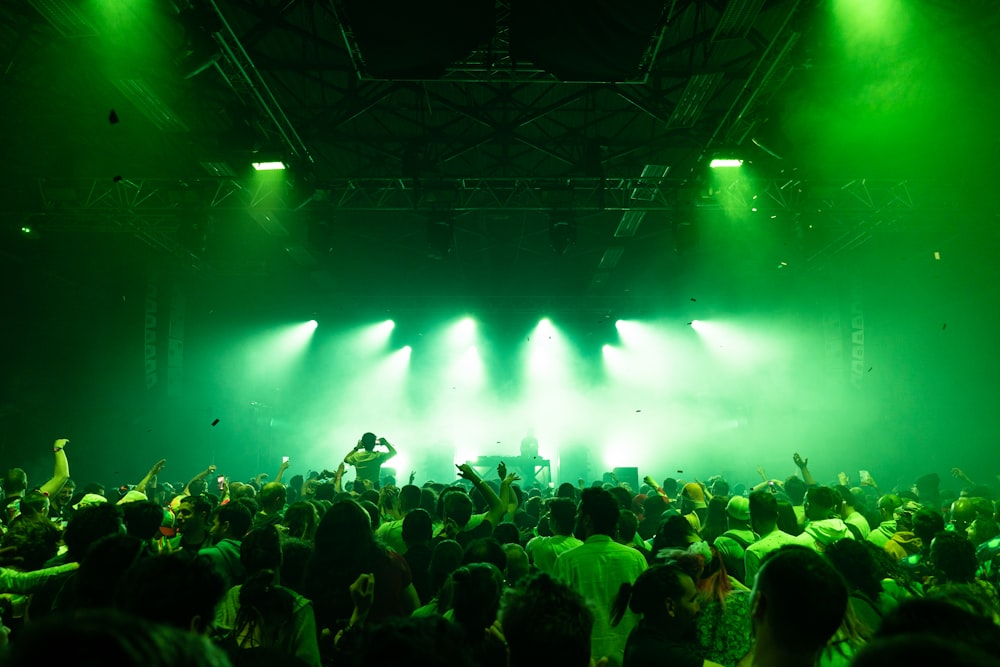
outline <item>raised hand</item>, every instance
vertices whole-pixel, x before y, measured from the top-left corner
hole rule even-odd
[[[475,471],[470,464],[466,463],[456,464],[460,478],[465,479],[471,482],[475,482],[479,480],[479,476]]]
[[[407,482],[411,485],[413,485],[415,480],[416,475],[416,471],[411,471],[409,475],[409,482]]]
[[[151,477],[159,474],[163,469],[166,465],[166,459],[161,459],[153,465],[150,471],[150,475]]]
[[[353,604],[360,615],[366,615],[371,608],[374,599],[375,577],[373,573],[363,573],[350,585],[349,590]]]
[[[501,461],[497,466],[497,470],[498,476],[500,480],[504,480],[507,476],[507,468],[505,462]]]
[[[808,459],[803,459],[797,452],[793,454],[793,462],[801,469],[805,469],[808,465]]]

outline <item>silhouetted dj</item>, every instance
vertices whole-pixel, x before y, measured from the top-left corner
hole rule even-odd
[[[371,482],[373,488],[378,488],[379,483],[381,466],[397,454],[396,450],[385,438],[378,438],[372,433],[368,432],[364,434],[355,447],[344,459],[344,463],[354,466],[358,481],[363,483],[366,479]],[[386,451],[375,451],[376,444],[384,447]]]

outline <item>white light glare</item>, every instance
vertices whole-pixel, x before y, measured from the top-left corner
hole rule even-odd
[[[717,158],[710,161],[710,168],[733,168],[742,166],[743,161],[739,159],[729,159]]]
[[[271,161],[267,162],[256,162],[252,163],[253,168],[258,171],[268,171],[283,170],[287,168],[284,163],[280,161]]]

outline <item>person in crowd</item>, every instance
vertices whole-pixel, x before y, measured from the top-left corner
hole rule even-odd
[[[666,498],[658,494],[654,493],[642,500],[642,517],[637,526],[637,530],[642,540],[647,540],[653,537],[664,513],[669,508],[669,504]]]
[[[524,549],[518,544],[502,544],[506,559],[506,568],[503,573],[505,582],[508,586],[514,586],[531,572],[531,567]]]
[[[825,486],[814,486],[807,491],[804,505],[807,519],[807,523],[802,534],[796,538],[796,543],[811,548],[821,554],[829,544],[846,537],[854,538],[839,514],[839,510],[842,503],[840,496],[833,488]]]
[[[708,503],[708,509],[705,521],[700,530],[701,536],[710,544],[714,544],[717,537],[723,534],[729,528],[727,518],[727,506],[729,501],[729,497],[724,495],[714,495]]]
[[[922,542],[913,531],[913,520],[916,513],[921,510],[921,506],[915,501],[907,500],[894,514],[896,522],[896,531],[883,547],[895,560],[899,561],[911,555],[919,554],[922,547]]]
[[[385,463],[397,454],[396,449],[384,438],[377,438],[374,433],[366,432],[351,451],[344,457],[343,462],[354,467],[356,472],[356,479],[363,482],[368,481],[372,487],[377,489],[379,484],[381,468]],[[375,451],[376,444],[382,446],[385,451]]]
[[[391,617],[408,615],[419,605],[419,599],[405,560],[376,541],[371,528],[370,517],[358,503],[351,500],[343,500],[332,505],[322,518],[316,532],[314,552],[307,568],[305,584],[306,596],[314,602],[317,626],[321,629],[328,629],[334,634],[345,627],[354,607],[349,588],[362,575],[372,574],[375,580],[374,595],[369,617],[372,622],[378,622]]]
[[[267,525],[277,525],[281,523],[286,501],[286,488],[278,481],[265,484],[258,495],[259,512],[253,517],[253,528],[258,528]]]
[[[795,535],[799,534],[804,527],[806,522],[805,510],[803,504],[808,487],[802,479],[794,475],[787,478],[783,485],[783,490],[791,504],[795,516],[797,521],[798,530]],[[786,530],[790,534],[794,534]]]
[[[210,502],[200,495],[189,495],[183,497],[179,503],[176,511],[175,524],[177,535],[170,543],[170,552],[182,552],[184,556],[192,559],[196,557],[200,550],[211,545],[212,541],[209,519],[212,509]]]
[[[884,593],[877,565],[871,551],[863,540],[842,539],[828,546],[824,555],[844,579],[849,591],[849,607],[859,624],[859,634],[865,640],[870,639],[878,628],[882,618],[894,605],[894,601]]]
[[[227,590],[232,587],[243,582],[246,573],[240,557],[242,541],[249,531],[252,523],[252,516],[248,508],[241,501],[235,501],[219,507],[213,512],[211,527],[209,531],[212,545],[199,550],[198,557],[206,559],[221,577]]]
[[[546,521],[552,533],[551,537],[538,536],[533,538],[527,543],[525,550],[531,563],[540,571],[552,574],[558,555],[584,544],[581,540],[574,537],[573,533],[575,525],[576,511],[575,502],[567,498],[553,498],[547,504],[547,513],[541,517],[540,521]]]
[[[517,587],[506,590],[502,599],[499,613],[501,630],[507,645],[509,667],[549,667],[556,664],[572,667],[591,667],[591,636],[595,618],[585,599],[570,587],[544,572],[526,577]]]
[[[487,637],[488,630],[496,622],[501,598],[504,588],[504,575],[496,566],[489,563],[472,563],[458,568],[452,574],[452,597],[451,620],[463,629],[466,643],[470,653],[480,667],[503,667],[506,662],[506,655],[502,647]]]
[[[911,520],[914,539],[905,545],[915,550],[904,557],[899,549],[893,555],[903,556],[899,560],[899,565],[909,571],[914,579],[923,582],[930,576],[926,561],[932,541],[937,534],[945,529],[943,517],[936,511],[926,508],[922,508],[913,513]],[[890,552],[904,543],[900,540],[895,540],[888,542]]]
[[[51,502],[48,515],[51,519],[56,520],[61,522],[63,526],[67,523],[73,511],[72,504],[72,499],[76,492],[76,483],[71,479],[67,479],[65,483],[55,496],[51,496]]]
[[[389,510],[394,517],[389,520],[383,521],[380,525],[376,535],[382,542],[401,555],[405,555],[407,547],[402,535],[403,520],[409,512],[420,507],[421,495],[420,487],[410,484],[402,486],[398,493],[390,493],[392,506]]]
[[[751,618],[755,639],[752,663],[755,667],[814,667],[818,657],[840,626],[848,607],[848,591],[843,579],[830,563],[812,549],[798,545],[787,545],[766,555],[755,579],[751,605]]]
[[[716,538],[713,545],[721,555],[725,564],[727,571],[741,583],[745,583],[746,577],[744,561],[746,550],[756,541],[757,537],[751,527],[751,519],[748,499],[742,496],[734,496],[726,503],[727,530]]]
[[[613,628],[608,611],[623,583],[632,583],[647,567],[646,560],[638,551],[616,543],[613,538],[617,525],[619,509],[612,495],[603,489],[592,488],[583,490],[577,516],[576,534],[585,541],[582,545],[561,554],[556,560],[554,575],[596,605],[594,630],[592,636],[592,655],[621,661],[629,633],[636,623],[635,617],[625,614]]]
[[[463,562],[465,551],[459,543],[453,540],[444,540],[436,543],[433,547],[429,570],[430,590],[430,598],[422,606],[413,612],[413,616],[442,615],[449,609],[451,601],[450,576]]]
[[[976,577],[978,566],[975,547],[965,536],[955,532],[942,530],[932,538],[928,555],[928,564],[932,573],[932,577],[927,584],[933,587],[948,584],[972,584],[981,588],[984,595],[988,597],[995,609],[1000,609],[1000,598],[994,585]]]
[[[421,604],[427,604],[432,596],[430,573],[430,566],[432,558],[432,536],[433,528],[431,518],[426,510],[416,507],[406,513],[402,522],[402,538],[406,547],[403,556],[409,566],[413,584],[417,592]]]
[[[224,645],[238,652],[259,649],[270,649],[286,656],[295,656],[307,665],[317,667],[321,664],[316,625],[312,602],[291,590],[280,585],[282,550],[280,536],[274,525],[254,529],[241,541],[239,559],[247,575],[245,583],[236,585],[227,591],[216,613],[215,622],[219,634],[226,638]]]
[[[698,532],[707,520],[708,512],[704,489],[697,482],[693,482],[685,484],[681,492],[680,513],[685,516],[695,530]]]
[[[920,504],[925,507],[931,508],[937,511],[941,509],[940,494],[940,476],[936,473],[928,473],[916,479],[912,488],[915,493]]]
[[[184,558],[177,554],[163,554],[140,560],[131,566],[120,579],[114,594],[115,606],[123,612],[206,636],[213,626],[216,609],[225,592],[222,579],[204,560]]]
[[[695,635],[695,619],[699,611],[699,593],[691,576],[675,565],[657,564],[642,572],[634,583],[624,582],[614,598],[611,614],[611,625],[617,626],[629,610],[641,619],[628,636],[623,655],[622,667],[635,667],[652,664],[664,664],[680,667],[715,667],[719,664],[705,661],[698,656]]]
[[[871,531],[866,539],[877,546],[883,548],[896,532],[897,528],[895,513],[903,504],[902,498],[895,494],[885,494],[878,499],[877,506],[881,520],[877,528]]]
[[[763,557],[767,554],[778,549],[787,544],[795,543],[795,537],[780,530],[777,525],[778,517],[778,501],[774,493],[769,490],[760,489],[751,493],[748,499],[748,504],[751,522],[754,532],[760,537],[755,542],[747,547],[744,556],[744,568],[745,576],[744,583],[751,589]]]
[[[8,470],[3,480],[2,512],[0,512],[0,522],[5,525],[20,513],[20,503],[29,490],[28,477],[25,471],[19,467]],[[61,438],[54,441],[52,448],[54,459],[54,469],[52,477],[36,490],[45,498],[51,498],[57,495],[70,477],[68,458],[64,449],[69,444],[69,439]]]
[[[314,504],[307,501],[298,501],[290,505],[284,513],[281,523],[287,536],[308,541],[314,538],[316,527],[319,522],[319,513]]]
[[[841,502],[841,516],[855,540],[862,540],[867,539],[871,531],[868,521],[864,514],[858,510],[859,500],[847,486],[839,485],[834,488],[840,496]]]

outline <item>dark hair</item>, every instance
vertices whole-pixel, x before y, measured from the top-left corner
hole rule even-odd
[[[442,540],[433,549],[429,565],[430,587],[433,595],[437,595],[445,584],[452,572],[461,565],[464,555],[464,551],[460,544],[453,540]]]
[[[968,583],[974,581],[978,563],[975,551],[975,546],[963,535],[953,532],[942,531],[936,534],[931,542],[929,558],[936,571],[944,578],[947,583]]]
[[[808,487],[802,479],[794,475],[787,478],[784,483],[784,491],[787,494],[793,505],[802,505]]]
[[[460,528],[466,526],[471,517],[473,510],[473,506],[472,499],[463,491],[455,487],[451,487],[439,496],[439,501],[442,511],[441,518],[448,518],[453,520]]]
[[[46,520],[48,509],[50,504],[48,496],[38,490],[34,490],[27,493],[20,501],[20,509],[22,514],[31,517],[40,517]]]
[[[709,500],[707,510],[707,516],[700,532],[701,536],[710,544],[713,544],[716,538],[726,531],[728,527],[728,522],[727,505],[729,500],[728,496],[720,495],[715,495]]]
[[[617,526],[618,541],[624,544],[632,544],[638,527],[638,520],[635,514],[630,509],[621,509],[619,513],[619,520]]]
[[[406,663],[423,667],[478,667],[479,662],[473,660],[462,632],[456,624],[436,616],[395,618],[370,628],[363,636],[355,656],[354,667],[383,667],[400,663],[400,656],[406,656]]]
[[[857,508],[857,500],[850,488],[844,485],[838,485],[833,487],[842,502],[853,508]]]
[[[285,511],[282,523],[287,529],[287,534],[292,537],[309,540],[313,538],[319,521],[317,508],[312,504],[306,501],[299,501],[289,506]]]
[[[687,549],[690,544],[690,538],[697,534],[690,522],[683,515],[670,515],[662,524],[653,539],[652,550],[654,554],[665,548]]]
[[[89,547],[103,536],[119,534],[123,526],[121,509],[109,503],[102,503],[95,505],[83,507],[73,514],[63,534],[63,540],[67,548],[69,560],[81,563]]]
[[[829,512],[836,512],[840,506],[841,502],[839,493],[832,488],[827,486],[816,486],[808,489],[807,494],[809,504],[820,508]]]
[[[775,639],[783,648],[795,652],[814,652],[823,647],[841,624],[848,605],[848,591],[843,579],[830,563],[810,548],[793,545],[783,547],[764,556],[755,581],[755,592],[765,598],[764,607],[770,629]]]
[[[914,513],[912,519],[912,531],[925,545],[929,545],[937,534],[945,530],[944,520],[940,514],[928,508],[922,508]]]
[[[778,529],[790,535],[797,536],[802,532],[798,522],[798,518],[791,503],[787,500],[783,498],[776,498],[778,516],[777,521]]]
[[[420,493],[421,493],[419,506],[426,511],[433,517],[441,518],[437,505],[438,495],[432,488],[422,487]]]
[[[553,531],[558,535],[571,535],[573,532],[576,514],[576,502],[568,498],[553,498],[548,503],[549,520],[552,525]]]
[[[453,620],[466,631],[466,635],[474,642],[482,637],[484,632],[496,619],[503,587],[503,576],[502,571],[490,563],[479,562],[462,566],[452,573],[453,588],[452,597]]]
[[[997,662],[995,657],[1000,649],[1000,644],[995,644],[993,652],[981,651],[977,647],[956,643],[949,638],[913,635],[892,637],[871,642],[859,651],[851,662],[852,667],[883,667],[887,665],[948,665],[948,667],[996,667]]]
[[[564,498],[569,499],[575,502],[578,498],[578,492],[576,487],[572,484],[568,482],[561,483],[557,490],[556,496],[559,498]]]
[[[421,490],[419,486],[408,484],[400,488],[398,498],[401,513],[406,513],[415,508],[420,507],[421,497]]]
[[[520,533],[517,527],[513,522],[505,521],[497,525],[493,532],[493,536],[501,545],[508,544],[520,544]]]
[[[619,508],[627,508],[631,507],[632,500],[632,496],[627,489],[619,486],[614,486],[608,490],[615,498]]]
[[[430,514],[424,509],[418,507],[409,511],[404,517],[402,523],[402,538],[405,544],[409,545],[424,542],[429,542],[433,536],[433,526]]]
[[[902,636],[909,642],[915,637],[935,637],[956,645],[964,645],[977,650],[981,650],[993,656],[1000,655],[1000,631],[990,618],[974,615],[961,606],[942,599],[908,598],[884,617],[875,635],[877,639]]]
[[[502,572],[506,569],[506,555],[501,545],[495,538],[489,537],[472,540],[465,548],[462,563],[466,565],[474,563],[490,563]]]
[[[11,521],[7,531],[2,540],[2,547],[16,547],[15,555],[22,559],[21,566],[26,571],[41,569],[48,560],[56,556],[61,535],[59,531],[52,522],[22,515],[15,518]]]
[[[978,517],[973,522],[976,526],[975,534],[977,542],[981,544],[994,538],[1000,535],[1000,527],[992,517]]]
[[[870,550],[866,547],[867,541],[862,541],[844,538],[829,545],[823,553],[837,571],[841,574],[851,591],[858,591],[864,595],[874,604],[882,590],[881,580],[878,574],[877,564]]]
[[[749,510],[751,519],[754,524],[761,523],[768,523],[777,522],[778,518],[778,502],[776,496],[768,490],[763,489],[752,492],[749,496]]]
[[[27,474],[23,469],[17,468],[13,468],[8,470],[4,478],[3,485],[4,493],[8,496],[13,496],[27,489]]]
[[[183,497],[179,504],[187,504],[192,505],[192,509],[194,513],[204,515],[206,522],[213,508],[211,503],[205,496],[198,494],[200,495],[191,495]]]
[[[276,571],[268,569],[262,569],[250,575],[240,588],[239,597],[239,608],[233,624],[232,636],[240,642],[240,648],[261,647],[279,647],[289,642],[289,636],[294,630],[294,598],[288,590],[274,583]]]
[[[223,578],[203,559],[187,559],[177,555],[160,555],[141,560],[128,569],[120,580],[115,593],[116,606],[123,611],[154,621],[189,630],[196,616],[204,627],[213,621],[216,608],[225,593]]]
[[[507,590],[501,602],[500,618],[510,657],[510,664],[520,667],[552,667],[551,648],[558,647],[559,663],[568,667],[588,667],[591,655],[591,635],[595,617],[583,597],[564,583],[542,572],[526,578],[517,588]]]
[[[306,569],[313,552],[313,546],[311,542],[296,538],[284,538],[281,543],[282,553],[282,562],[280,570],[280,581],[283,586],[302,595],[306,594],[304,585]]]
[[[149,555],[144,542],[140,537],[119,534],[104,537],[93,544],[82,563],[76,577],[76,588],[77,602],[80,608],[96,608],[112,606],[117,584],[130,567]]]
[[[657,564],[642,572],[634,583],[625,582],[621,586],[612,604],[610,620],[613,627],[619,625],[628,608],[634,613],[659,619],[666,616],[665,600],[669,599],[678,600],[684,593],[683,582],[685,578],[693,581],[690,575],[677,566]]]
[[[597,534],[614,536],[616,531],[619,513],[619,507],[613,496],[606,490],[599,488],[590,488],[582,491],[579,512],[581,517],[589,517],[592,531]]]
[[[125,667],[174,667],[178,665],[193,667],[228,667],[230,663],[224,652],[206,638],[181,629],[146,621],[138,616],[111,609],[99,609],[56,614],[25,624],[4,663],[9,667],[34,667],[40,664],[88,664],[98,658],[103,664]]]
[[[163,524],[164,516],[164,510],[154,502],[146,501],[138,501],[122,504],[121,508],[125,522],[127,534],[143,540],[148,540],[152,539],[160,534],[160,528]]]

